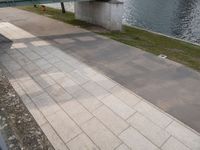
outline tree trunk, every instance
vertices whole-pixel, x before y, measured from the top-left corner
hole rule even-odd
[[[61,4],[62,12],[63,13],[67,12],[65,10],[64,2],[59,3]]]

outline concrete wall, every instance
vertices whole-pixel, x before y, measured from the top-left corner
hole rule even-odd
[[[105,27],[107,29],[115,31],[120,31],[122,28],[122,22],[123,8],[123,4],[122,2],[114,1],[105,2],[95,1],[91,1],[89,2],[76,2],[75,5],[75,13],[76,19],[82,20],[85,21]]]

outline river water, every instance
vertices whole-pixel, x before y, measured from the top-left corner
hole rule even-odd
[[[124,0],[124,8],[123,23],[132,26],[137,26],[146,29],[164,34],[182,39],[186,40],[191,42],[200,43],[200,0]],[[73,11],[73,3],[65,3],[66,6],[68,10]],[[58,5],[54,4],[55,7],[61,7]]]

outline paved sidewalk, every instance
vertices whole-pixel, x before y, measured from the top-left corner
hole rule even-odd
[[[36,36],[48,41],[55,47],[59,48],[63,52],[70,55],[92,67],[95,68],[115,81],[146,99],[151,103],[157,106],[163,110],[186,124],[200,133],[200,98],[199,100],[200,94],[199,90],[200,84],[200,73],[193,70],[182,65],[169,60],[168,59],[164,60],[151,54],[115,41],[105,38],[100,38],[95,34],[83,29],[60,22],[49,18],[13,8],[7,8],[5,9],[0,9],[0,19],[11,23],[19,27]],[[34,40],[35,37],[29,38],[17,39],[16,42],[29,42],[30,40]]]
[[[50,43],[40,39],[18,27],[8,22],[0,22],[0,34],[13,41],[11,47],[0,51],[0,62],[2,63],[4,70],[7,74],[11,83],[23,101],[54,147],[59,150],[66,149],[77,150],[90,149],[92,150],[97,149],[110,150],[114,149],[119,150],[133,149],[140,150],[156,150],[160,149],[165,150],[200,150],[200,135],[182,123],[157,108],[124,87],[78,60],[55,47]],[[88,40],[92,40],[91,36],[83,38],[79,38],[80,41]],[[19,39],[30,39],[25,41]],[[104,38],[99,36],[98,38]]]

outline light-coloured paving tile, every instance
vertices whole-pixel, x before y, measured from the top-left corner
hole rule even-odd
[[[14,48],[18,48],[16,49],[21,48],[27,48],[27,45],[24,43],[13,43],[12,46]]]
[[[124,119],[126,119],[136,112],[135,110],[131,108],[127,105],[121,101],[117,98],[112,95],[110,95],[100,100],[114,112]]]
[[[33,101],[39,109],[43,114],[46,117],[50,115],[54,114],[58,111],[62,109],[57,105],[59,104],[56,104],[50,96],[45,93],[44,93],[40,95],[35,97],[32,99]]]
[[[25,95],[26,95],[25,91],[23,90],[17,82],[11,82],[10,80],[10,82],[12,86],[20,97],[24,96]]]
[[[128,148],[129,147],[124,144],[121,144],[120,146],[115,149],[118,150],[131,150]]]
[[[46,73],[44,73],[37,75],[33,76],[33,78],[42,88],[46,88],[50,86],[55,84],[56,82],[49,77]]]
[[[49,60],[54,58],[58,58],[52,54],[48,54],[50,53],[47,54],[42,56],[42,58],[46,59],[48,62],[51,62],[47,60]],[[60,61],[60,60],[59,59],[59,61]]]
[[[55,130],[59,135],[65,143],[66,143],[72,139],[73,138],[80,134],[81,132],[80,128],[70,119],[64,111],[59,111],[57,112],[52,115],[47,117],[47,119]]]
[[[43,58],[44,58],[49,55],[50,55],[51,51],[50,53],[46,48],[46,46],[44,47],[45,46],[41,47],[30,46],[30,47],[35,53],[39,55]]]
[[[67,74],[67,76],[68,76],[73,80],[79,84],[83,84],[87,82],[88,80],[89,82],[89,78],[86,76],[82,74],[80,74],[82,73],[77,70],[76,70],[74,71],[73,71]]]
[[[40,69],[44,71],[49,69],[49,68],[53,67],[50,63],[43,58],[39,58],[41,59],[34,60],[34,62]]]
[[[48,61],[43,58],[38,58],[40,59],[37,59],[33,61],[38,67],[47,65],[48,63]]]
[[[16,61],[10,60],[12,61],[8,61],[6,62],[2,61],[3,66],[10,72],[13,72],[22,68],[21,67]]]
[[[121,134],[119,135],[120,139],[132,149],[135,150],[160,150],[148,140],[141,134],[136,130],[134,128],[130,127]]]
[[[77,69],[84,75],[90,78],[91,78],[98,73],[93,69],[89,67],[82,63],[78,65],[77,64],[76,69]]]
[[[71,98],[72,100],[72,96],[65,91],[62,87],[56,84],[54,85],[53,85],[47,88],[46,90],[53,99],[60,104],[64,103],[70,100]]]
[[[41,128],[46,136],[47,136],[48,139],[51,143],[55,150],[68,150],[67,146],[65,144],[57,134],[51,126],[51,125],[47,123],[43,125],[42,124]]]
[[[26,65],[32,62],[26,57],[22,55],[18,56],[14,59],[22,66]]]
[[[91,77],[93,81],[97,82],[97,83],[107,90],[109,90],[118,84],[115,83],[115,82],[108,78],[100,74],[98,74],[94,75],[93,77]]]
[[[32,115],[38,124],[40,126],[46,123],[47,121],[45,118],[35,105],[34,103],[30,102],[31,103],[27,103],[26,106],[27,107],[29,111]]]
[[[29,80],[22,80],[24,81],[20,80],[19,84],[21,85],[23,89],[30,97],[34,97],[39,95],[43,93],[43,89],[33,80],[31,79],[27,79]]]
[[[66,76],[67,77],[65,77],[58,81],[59,84],[69,93],[73,95],[73,93],[78,92],[76,91],[80,91],[81,88],[79,84],[73,81],[73,80]]]
[[[141,133],[150,140],[153,142],[151,143],[153,143],[159,147],[168,139],[170,135],[163,129],[156,125],[148,119],[141,115],[142,114],[137,113],[132,116],[132,117],[128,119],[128,122]]]
[[[68,38],[57,38],[59,39],[54,39],[54,41],[58,42],[60,44],[68,44],[76,42],[72,39]]]
[[[7,51],[7,54],[8,52],[10,56],[17,62],[22,66],[27,64],[31,62],[30,60],[18,51],[16,49],[12,49],[12,51]]]
[[[102,102],[100,102],[97,98],[90,94],[85,90],[81,88],[81,90],[80,90],[73,94],[73,95],[79,102],[80,103],[91,112],[92,112],[98,108],[99,106],[103,105]]]
[[[81,126],[84,131],[94,142],[100,149],[107,150],[111,150],[117,147],[121,144],[121,141],[113,134],[100,122],[97,119],[93,118]]]
[[[81,86],[83,86],[83,88],[84,88],[90,93],[96,97],[96,98],[101,99],[109,95],[109,92],[104,89],[99,85],[95,82],[91,81],[89,81]]]
[[[149,104],[148,104],[145,102],[142,101],[140,102],[134,107],[135,109],[146,117],[150,119],[153,122],[158,125],[162,128],[164,128],[169,125],[172,121],[172,119],[165,114],[160,111]]]
[[[31,103],[32,101],[28,96],[24,94],[25,95],[21,95],[20,97],[23,102],[25,105]]]
[[[174,122],[170,124],[166,129],[168,132],[174,136],[180,141],[186,145],[193,150],[199,150],[200,148],[200,136],[196,134],[190,130],[179,123],[175,121],[172,121]]]
[[[62,61],[55,63],[54,64],[55,67],[63,72],[68,73],[73,71],[74,70],[75,70],[72,66]]]
[[[83,42],[94,41],[96,40],[96,38],[91,36],[84,36],[80,37],[77,37],[77,39]]]
[[[12,61],[12,57],[5,53],[4,52],[1,56],[0,54],[0,61],[2,64],[8,62]],[[7,51],[8,51],[8,50],[7,49]]]
[[[66,76],[65,73],[62,72],[54,67],[50,67],[52,68],[47,68],[49,69],[45,71],[48,75],[58,83],[59,83],[60,80]]]
[[[32,52],[32,49],[31,49],[27,47],[28,48],[18,48],[17,50],[23,54],[27,53]],[[25,56],[26,56],[26,55],[25,54]]]
[[[114,133],[117,135],[119,134],[129,126],[129,124],[127,123],[119,117],[108,108],[105,105],[100,107],[95,111],[94,110],[94,115],[100,120],[101,120],[102,123]]]
[[[44,57],[49,63],[53,64],[61,61],[60,59],[55,56],[51,55],[50,54],[48,59],[48,57]]]
[[[23,69],[21,67],[21,69],[14,71],[10,73],[14,78],[20,80],[21,79],[22,80],[26,80],[31,79],[30,75]]]
[[[35,76],[35,75],[43,73],[42,72],[42,70],[37,66],[33,63],[29,63],[29,64],[23,66],[23,67],[31,76]]]
[[[70,150],[98,150],[97,146],[83,133],[81,134],[69,142],[67,145],[68,146]]]
[[[131,107],[135,105],[136,104],[141,101],[137,96],[131,93],[124,88],[119,85],[118,85],[114,87],[109,91],[115,96],[118,97],[118,98],[129,106]]]
[[[191,150],[189,148],[184,145],[176,139],[174,137],[170,137],[170,139],[163,145],[161,149],[164,150]]]
[[[71,100],[62,104],[61,105],[61,106],[66,113],[78,124],[80,125],[89,120],[94,116],[88,112],[85,108],[74,99]]]
[[[44,46],[49,45],[51,44],[45,41],[41,40],[39,41],[35,41],[31,42],[32,45],[37,46]]]
[[[31,60],[35,60],[40,58],[40,56],[34,52],[32,51],[28,51],[30,52],[26,52],[23,54]]]

